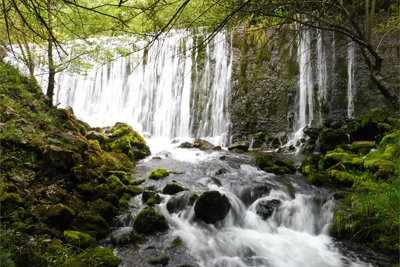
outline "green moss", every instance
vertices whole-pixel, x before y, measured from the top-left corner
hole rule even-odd
[[[151,207],[148,206],[142,210],[137,216],[134,221],[133,225],[136,231],[140,233],[147,234],[152,234],[158,231],[162,232],[167,230],[168,229],[168,225],[166,220],[164,216],[160,213],[155,210]]]
[[[6,193],[0,198],[1,212],[2,215],[17,208],[18,207],[22,204],[22,202],[18,194],[14,193]]]
[[[73,224],[75,229],[72,230],[77,230],[90,235],[96,238],[96,239],[100,239],[106,237],[110,229],[108,224],[105,219],[98,214],[95,214],[91,212],[83,212],[78,214],[77,218],[74,220]]]
[[[93,191],[93,195],[92,199],[95,200],[99,198],[103,198],[107,196],[107,195],[111,193],[110,188],[107,184],[102,184],[97,186],[96,186]]]
[[[357,158],[357,155],[353,154],[345,153],[329,153],[331,154],[327,154],[324,159],[326,169],[327,168],[331,167],[342,161],[344,161],[353,162],[351,161],[355,158]]]
[[[151,198],[148,199],[145,204],[149,206],[153,206],[157,204],[157,200],[156,199],[151,197]]]
[[[114,218],[117,214],[118,210],[112,203],[105,201],[102,199],[97,199],[97,200],[88,204],[87,208],[93,213],[97,213],[99,214],[108,221],[109,221]]]
[[[323,185],[327,183],[330,183],[331,181],[327,175],[326,173],[319,173],[314,171],[310,171],[312,172],[309,172],[306,178],[309,182],[315,185],[319,186]]]
[[[125,192],[119,200],[119,204],[120,208],[125,210],[129,208],[129,200],[133,197],[130,194],[126,193]]]
[[[120,208],[119,202],[119,198],[114,194],[107,194],[107,195],[104,199],[104,201],[106,201],[112,204],[118,209]]]
[[[301,167],[301,172],[305,175],[307,175],[311,173],[312,172],[317,172],[320,168],[319,169],[319,164],[320,162],[324,162],[323,159],[324,159],[323,156],[315,154],[311,154],[307,159],[303,160],[300,169]],[[321,166],[322,168],[323,170],[323,166]]]
[[[128,193],[133,196],[137,195],[142,193],[142,189],[139,187],[131,185],[127,185],[126,188],[125,192]]]
[[[170,249],[175,249],[182,246],[183,244],[183,242],[181,238],[179,237],[178,237],[174,239],[170,247]]]
[[[121,259],[115,256],[110,248],[104,248],[96,247],[94,248],[90,248],[83,254],[75,257],[66,261],[63,266],[66,267],[90,267],[94,266],[111,267],[117,267],[121,263]]]
[[[107,184],[109,187],[111,192],[116,195],[118,196],[122,196],[122,195],[127,189],[127,188],[120,180],[117,176],[113,175],[107,179]]]
[[[292,173],[291,170],[286,167],[278,166],[273,166],[269,167],[266,167],[263,169],[267,172],[277,174],[287,174]]]
[[[88,140],[88,149],[90,150],[101,151],[101,148],[98,140]]]
[[[395,169],[394,163],[392,161],[381,159],[373,159],[365,161],[364,165],[365,169],[366,169],[374,173],[375,173],[375,177],[380,178],[387,178],[387,176],[393,173],[394,173]]]
[[[89,247],[94,244],[94,240],[93,239],[90,235],[86,234],[76,231],[67,230],[65,231],[64,231],[63,235],[67,243],[75,247],[82,248],[80,249],[85,249]]]
[[[376,144],[375,141],[356,141],[351,144],[350,149],[351,151],[356,152],[360,149],[365,148],[374,148]]]
[[[353,185],[355,177],[349,173],[344,171],[335,170],[331,170],[327,172],[336,182],[342,185],[349,186]]]
[[[162,169],[158,168],[154,170],[148,175],[149,179],[158,180],[167,176],[169,176],[169,174],[167,170],[166,169]]]
[[[118,176],[121,181],[123,184],[128,185],[130,184],[130,181],[128,177],[126,176],[119,177],[120,176]]]

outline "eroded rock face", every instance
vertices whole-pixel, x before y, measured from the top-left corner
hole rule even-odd
[[[249,147],[249,143],[246,141],[238,141],[240,142],[236,142],[232,144],[228,147],[228,150],[232,150],[237,149],[245,151],[247,151]]]
[[[197,200],[195,206],[195,213],[196,217],[200,219],[209,224],[213,224],[224,219],[230,210],[231,206],[229,199],[224,195],[217,191],[207,191],[200,196]]]

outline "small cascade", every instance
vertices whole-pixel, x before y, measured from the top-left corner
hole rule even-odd
[[[297,98],[297,111],[295,115],[294,133],[291,139],[287,144],[287,147],[291,145],[295,146],[297,142],[302,138],[304,138],[303,128],[307,125],[310,124],[314,117],[314,96],[313,73],[311,55],[311,30],[306,27],[299,32],[297,53],[299,66],[299,82]],[[297,147],[296,152],[297,154],[300,150],[300,147]]]
[[[178,138],[204,138],[217,145],[227,146],[229,141],[227,134],[231,125],[229,112],[232,66],[232,58],[231,35],[224,33],[219,33],[199,52],[196,48],[204,36],[200,34],[196,35],[186,31],[176,31],[166,37],[153,43],[148,49],[138,51],[127,57],[122,57],[104,66],[95,65],[88,73],[87,77],[64,72],[56,75],[55,103],[61,103],[60,107],[72,106],[76,115],[91,124],[98,126],[110,126],[117,122],[125,122],[141,133],[145,133],[153,137],[161,137],[169,139]],[[47,83],[46,79],[41,79],[42,88],[46,88]],[[39,77],[47,77],[38,71]]]
[[[350,41],[348,44],[347,52],[348,70],[348,74],[347,95],[348,105],[347,110],[347,116],[350,118],[354,118],[354,99],[355,93],[354,72],[354,43]]]

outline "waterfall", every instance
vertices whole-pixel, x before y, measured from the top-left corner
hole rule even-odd
[[[350,118],[354,118],[354,98],[355,94],[354,73],[354,44],[351,40],[348,44],[347,52],[348,70],[348,76],[347,97],[348,103],[347,112],[347,116]]]
[[[192,34],[186,31],[175,31],[167,37],[155,42],[147,49],[136,52],[129,56],[119,58],[111,63],[101,66],[97,65],[84,76],[65,72],[56,74],[56,84],[54,102],[60,103],[60,107],[72,106],[75,114],[93,126],[109,126],[117,122],[125,122],[131,125],[135,130],[153,137],[176,138],[205,138],[217,145],[227,145],[229,141],[227,136],[230,126],[230,117],[229,113],[232,65],[232,51],[230,35],[225,33],[218,33],[200,52],[195,49],[204,36]],[[39,79],[43,89],[47,87],[47,79]],[[47,77],[43,75],[38,77]]]
[[[318,88],[318,99],[321,107],[322,101],[327,101],[327,74],[326,57],[325,52],[323,48],[323,38],[322,31],[318,29],[317,30],[317,66]]]
[[[311,30],[307,28],[302,30],[299,36],[298,58],[300,75],[299,84],[299,105],[297,126],[296,130],[300,130],[310,123],[313,119],[314,115],[314,103],[313,99],[314,93],[312,73],[311,58]]]

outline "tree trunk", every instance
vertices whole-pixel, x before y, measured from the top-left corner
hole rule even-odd
[[[48,40],[48,68],[49,72],[48,81],[47,95],[50,99],[48,105],[51,106],[53,105],[53,99],[55,83],[55,78],[56,70],[54,65],[53,50],[52,29],[53,24],[51,10],[51,0],[47,0],[48,24],[49,35]]]

